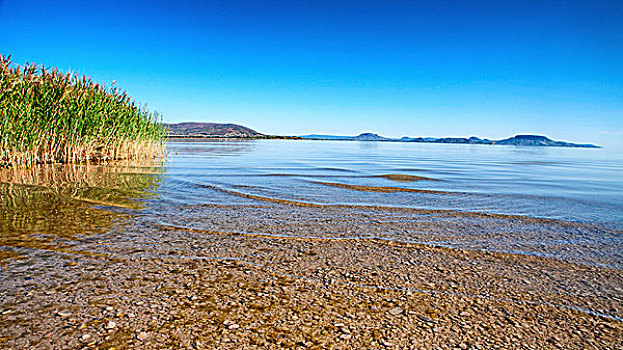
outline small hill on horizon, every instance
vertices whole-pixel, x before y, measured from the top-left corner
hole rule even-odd
[[[560,147],[587,148],[601,148],[592,144],[580,144],[554,140],[542,135],[517,135],[501,140],[482,139],[474,136],[468,138],[460,137],[445,137],[441,138],[427,137],[412,137],[392,138],[381,136],[375,133],[369,132],[362,133],[356,136],[328,135],[315,134],[296,136],[279,136],[262,134],[250,128],[236,124],[228,123],[183,122],[172,124],[164,124],[168,137],[173,138],[177,137],[184,138],[280,138],[288,139],[292,138],[312,140],[353,141],[390,142],[448,143],[457,144],[505,145],[512,146]]]
[[[406,136],[401,138],[389,138],[381,136],[377,134],[369,132],[354,136],[321,135],[315,134],[298,136],[303,139],[316,140],[362,141],[408,142],[433,143],[473,144],[496,145],[525,146],[550,147],[596,148],[600,146],[589,144],[580,144],[553,140],[545,136],[539,135],[517,135],[506,139],[500,140],[481,139],[473,136],[468,138],[458,137],[446,137],[442,138],[422,137],[418,137],[414,138]]]
[[[184,123],[168,124],[163,124],[169,137],[259,137],[264,135],[252,129],[237,124],[229,123],[212,123],[190,122],[182,122]]]

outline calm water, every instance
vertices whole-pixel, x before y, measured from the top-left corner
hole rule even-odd
[[[0,219],[0,256],[25,248],[69,247],[83,236],[111,231],[143,245],[162,244],[166,229],[194,229],[221,232],[336,239],[349,238],[372,238],[483,250],[535,255],[618,268],[623,267],[623,153],[605,149],[529,148],[494,146],[357,142],[255,140],[251,141],[203,141],[169,142],[169,158],[161,163],[88,166],[46,166],[25,173],[6,171],[0,172],[0,193],[2,208]]]
[[[172,142],[167,146],[171,154],[167,161],[163,183],[156,191],[157,199],[148,200],[147,216],[153,223],[213,230],[226,229],[263,234],[333,237],[370,237],[474,249],[540,255],[584,263],[623,267],[623,158],[621,153],[606,149],[582,149],[395,143],[267,140],[250,141],[204,141]],[[261,212],[249,209],[256,206],[264,208]],[[554,220],[531,220],[542,218]]]
[[[253,141],[170,142],[168,148],[171,153],[167,166],[168,177],[161,193],[164,200],[203,203],[240,202],[240,197],[212,198],[210,187],[204,192],[191,185],[204,184],[260,196],[326,204],[350,204],[439,209],[521,215],[602,224],[616,228],[623,228],[623,153],[604,149],[583,149],[399,143],[318,141],[259,140]],[[351,188],[331,186],[326,183],[363,186],[429,190],[449,193],[380,192],[366,191],[360,187]],[[397,181],[380,176],[391,174],[410,175],[432,179],[416,181]]]

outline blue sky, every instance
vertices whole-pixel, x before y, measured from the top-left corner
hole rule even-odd
[[[167,122],[188,121],[236,122],[270,134],[354,134],[371,131],[387,136],[475,136],[499,138],[521,133],[538,133],[565,140],[623,146],[623,104],[623,1],[610,1],[274,1],[84,1],[0,0],[0,52],[11,55],[16,63],[35,62],[92,76],[97,81],[110,84],[114,80],[137,100],[164,114]]]

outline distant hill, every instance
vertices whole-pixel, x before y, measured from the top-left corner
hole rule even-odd
[[[588,144],[579,144],[552,140],[545,136],[537,135],[519,135],[501,140],[496,140],[482,139],[473,136],[469,138],[453,137],[442,138],[420,137],[414,138],[410,137],[394,138],[386,138],[373,133],[363,133],[357,136],[344,136],[322,135],[313,134],[300,136],[301,139],[320,140],[362,141],[410,142],[431,143],[473,144],[498,145],[560,147],[595,148],[599,148],[599,146]]]
[[[240,125],[234,124],[211,123],[185,122],[184,123],[170,124],[165,124],[169,137],[260,137],[264,135],[252,129]]]
[[[585,147],[594,148],[598,146],[590,144],[580,144],[570,143],[562,141],[555,141],[548,138],[544,136],[534,135],[518,135],[513,137],[499,141],[495,141],[495,144],[502,145],[534,146],[567,147]]]
[[[517,135],[506,139],[498,140],[483,139],[473,136],[468,138],[458,137],[435,138],[429,137],[415,137],[389,138],[381,136],[377,134],[368,132],[355,136],[326,135],[314,134],[299,136],[275,136],[265,135],[247,127],[235,124],[227,123],[211,123],[186,122],[174,124],[165,124],[169,137],[186,137],[209,138],[219,137],[228,138],[270,138],[345,141],[395,142],[443,143],[464,144],[503,145],[522,146],[555,147],[599,148],[599,146],[588,144],[579,144],[561,141],[556,141],[541,135]]]
[[[387,138],[379,136],[378,134],[372,133],[363,133],[359,135],[354,137],[353,139],[359,141],[381,141],[388,140]]]

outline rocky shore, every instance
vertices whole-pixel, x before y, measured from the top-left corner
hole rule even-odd
[[[308,209],[271,206],[216,206],[205,208],[205,217],[215,221],[211,230],[140,220],[123,220],[107,233],[60,240],[42,249],[26,245],[4,249],[17,255],[3,259],[0,287],[0,346],[4,349],[278,349],[282,348],[319,349],[617,349],[623,347],[622,296],[623,277],[619,270],[524,255],[474,251],[375,238],[352,238],[350,221],[364,222],[369,216],[341,211],[316,216],[332,221],[326,225],[312,222]],[[308,224],[320,231],[343,232],[343,236],[304,235]],[[290,225],[274,225],[248,218],[261,218],[260,212],[273,219],[289,220]],[[380,232],[392,226],[388,221],[378,223]]]

